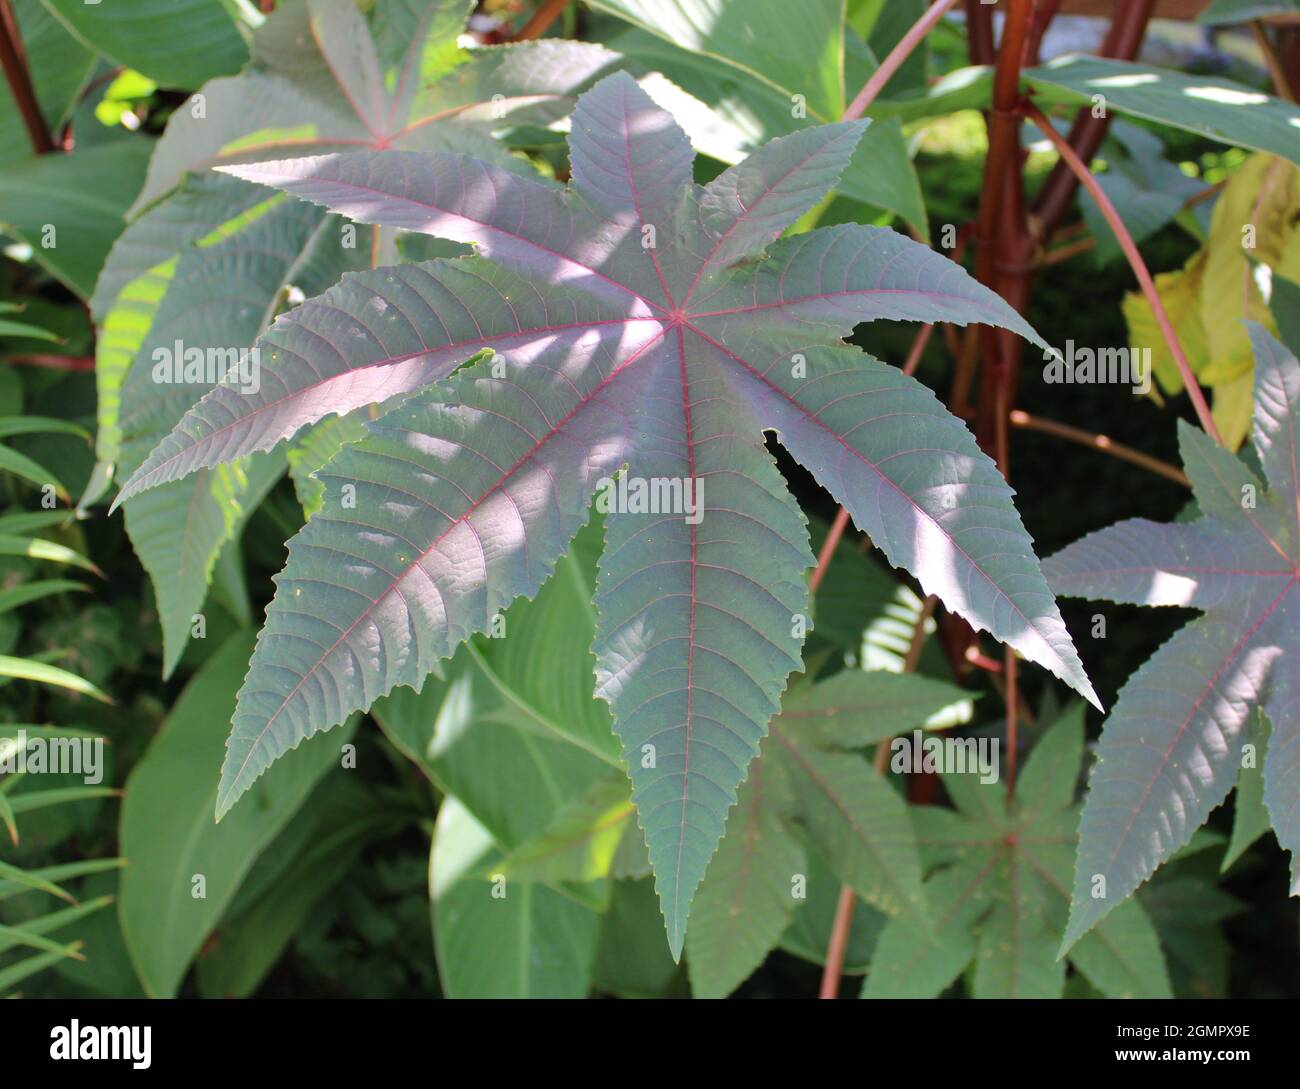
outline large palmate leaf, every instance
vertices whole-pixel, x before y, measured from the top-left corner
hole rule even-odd
[[[293,0],[280,6],[253,38],[252,57],[242,75],[214,80],[175,113],[155,150],[137,207],[148,209],[133,222],[114,249],[96,289],[92,307],[103,332],[98,342],[99,461],[127,476],[213,383],[210,374],[162,384],[154,376],[160,352],[222,352],[225,359],[248,348],[290,298],[317,295],[347,271],[370,266],[381,251],[380,238],[316,209],[231,177],[202,172],[215,165],[321,151],[394,147],[465,150],[523,172],[530,168],[490,135],[507,124],[546,124],[572,109],[572,93],[612,63],[613,55],[596,45],[555,41],[469,52],[456,44],[471,5],[465,0],[419,3],[379,0],[364,18],[353,3]],[[284,466],[280,461],[223,473],[207,473],[130,506],[126,519],[133,543],[154,584],[164,635],[164,672],[175,667],[206,594],[216,558]],[[341,436],[331,431],[316,437],[332,454]]]
[[[948,260],[892,231],[849,224],[773,241],[835,183],[864,125],[856,122],[811,128],[770,144],[702,189],[691,184],[692,154],[683,133],[628,75],[609,76],[578,101],[569,144],[574,187],[563,192],[460,155],[377,152],[226,168],[360,219],[477,244],[482,256],[359,273],[277,322],[259,342],[264,363],[259,393],[220,386],[195,406],[124,487],[121,498],[274,445],[316,420],[379,399],[410,395],[318,472],[324,504],[293,543],[236,714],[219,811],[224,812],[276,756],[400,684],[419,687],[432,667],[519,595],[533,596],[588,516],[594,492],[625,466],[631,483],[668,491],[650,510],[612,497],[597,588],[596,689],[612,707],[675,952],[681,949],[688,907],[791,670],[797,669],[808,607],[803,571],[812,564],[804,521],[762,440],[772,427],[886,553],[960,614],[1095,699],[1001,477],[967,431],[920,383],[842,343],[858,322],[882,317],[1000,324],[1042,343],[1020,316]]]
[[[1079,808],[1073,803],[1083,757],[1083,717],[1080,705],[1049,727],[1032,750],[1011,802],[1001,783],[983,783],[970,775],[944,774],[944,782],[957,810],[917,806],[912,811],[918,841],[932,872],[925,885],[929,916],[899,915],[889,921],[880,937],[863,990],[863,997],[936,997],[969,968],[968,985],[973,997],[1061,997],[1066,968],[1057,958],[1057,946],[1069,903],[1069,871]],[[1109,997],[1170,997],[1170,983],[1156,932],[1142,908],[1134,900],[1071,950],[1071,962],[1096,988]]]
[[[1300,363],[1260,326],[1251,326],[1256,357],[1254,439],[1268,487],[1243,462],[1186,424],[1179,429],[1183,460],[1202,514],[1193,523],[1163,525],[1144,520],[1129,520],[1089,535],[1047,560],[1043,566],[1058,593],[1142,605],[1191,607],[1204,614],[1179,632],[1130,677],[1104,727],[1082,820],[1073,901],[1064,945],[1068,948],[1147,879],[1164,860],[1186,843],[1238,780],[1247,746],[1258,741],[1248,726],[1254,708],[1262,706],[1273,723],[1264,768],[1264,799],[1280,843],[1293,853],[1293,892],[1300,891],[1300,873],[1294,861],[1300,845],[1300,689],[1300,474],[1297,470],[1297,433],[1300,428]]]

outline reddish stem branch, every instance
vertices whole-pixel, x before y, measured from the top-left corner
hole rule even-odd
[[[531,18],[512,40],[517,42],[522,41],[534,40],[541,37],[561,15],[568,4],[568,0],[547,0],[535,12]]]
[[[1014,410],[1009,417],[1012,426],[1053,435],[1088,446],[1151,471],[1186,487],[1190,487],[1190,482],[1186,475],[1176,467],[1133,448],[1115,441],[1103,434],[1096,434],[1056,421],[1033,416],[1021,410]]]
[[[838,998],[843,966],[852,920],[856,905],[856,896],[851,887],[845,884],[841,889],[827,947],[826,956],[818,997],[822,999]]]
[[[849,513],[844,506],[840,507],[819,553],[816,567],[809,579],[810,594],[815,594],[826,573],[835,550],[848,524]]]
[[[1054,145],[1065,162],[1096,202],[1114,233],[1146,297],[1181,375],[1201,425],[1209,435],[1222,445],[1222,440],[1205,399],[1158,293],[1148,269],[1123,221],[1089,169],[1041,111],[1031,104],[1026,104],[1026,113]]]
[[[911,376],[915,374],[922,357],[935,328],[933,324],[924,324],[916,336],[902,369],[904,374]]]
[[[55,149],[34,91],[19,29],[9,0],[0,0],[0,61],[12,94],[36,154],[47,154]]]
[[[970,60],[972,64],[983,65],[992,65],[996,58],[992,26],[992,7],[977,0],[966,0],[967,34]]]
[[[841,120],[852,120],[860,118],[899,68],[943,15],[956,4],[958,0],[936,0],[904,35],[881,63],[842,115]]]

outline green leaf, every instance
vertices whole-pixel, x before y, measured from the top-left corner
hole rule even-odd
[[[60,895],[54,883],[121,868],[128,864],[124,858],[106,859],[94,859],[73,863],[60,864],[16,874],[11,871],[17,868],[11,867],[9,873],[0,880],[0,900],[7,899],[34,887],[54,886],[45,890]],[[28,879],[35,879],[40,884],[33,886]],[[0,869],[7,864],[0,863]]]
[[[33,681],[65,689],[110,704],[112,699],[87,680],[64,669],[36,660],[0,655],[0,676]]]
[[[592,0],[591,6],[617,16],[648,32],[725,67],[781,95],[789,112],[795,94],[804,98],[810,114],[823,121],[837,120],[845,107],[843,80],[843,0],[805,0],[796,19],[791,19],[788,6],[773,0],[711,0]]]
[[[182,693],[163,728],[129,778],[121,814],[120,843],[131,865],[123,872],[119,910],[124,936],[138,975],[150,996],[174,997],[190,963],[236,893],[260,853],[294,816],[320,777],[338,761],[338,745],[345,743],[351,731],[328,743],[323,739],[305,747],[298,757],[259,784],[257,802],[218,826],[211,821],[226,726],[252,641],[240,633],[219,649]],[[198,878],[203,878],[203,898],[195,896]]]
[[[51,952],[60,951],[69,956],[74,952],[74,945],[51,941],[43,936],[80,920],[100,910],[113,902],[114,897],[105,895],[97,897],[74,906],[58,910],[25,922],[21,928],[0,927],[0,953],[20,944],[35,948],[44,948]]]
[[[44,0],[75,36],[96,51],[104,53],[118,64],[139,71],[165,87],[191,89],[209,78],[236,72],[247,57],[247,48],[221,0],[133,0],[125,12],[119,4],[90,5],[81,0]]]
[[[111,246],[124,228],[124,213],[140,187],[151,145],[141,137],[81,149],[74,153],[52,153],[9,165],[0,173],[0,225],[31,246],[33,258],[84,300],[89,298]]]
[[[55,953],[42,953],[28,958],[0,971],[0,995],[24,980],[56,964],[65,958],[67,954],[62,951]]]
[[[1300,164],[1300,142],[1297,138],[1300,108],[1247,86],[1214,77],[1182,73],[1138,63],[1104,58],[1069,55],[1025,72],[1024,77],[1045,101],[1092,104],[1095,96],[1102,95],[1108,108],[1189,131],[1231,145],[1272,153]]]
[[[590,990],[601,920],[594,912],[544,885],[479,879],[474,875],[491,866],[496,854],[489,833],[452,797],[440,807],[430,858],[430,891],[439,974],[445,996],[460,998],[581,998]]]
[[[0,555],[24,556],[32,559],[79,567],[100,574],[99,570],[92,562],[70,548],[41,538],[33,538],[5,535],[0,535]]]

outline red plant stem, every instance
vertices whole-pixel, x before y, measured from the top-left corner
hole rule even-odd
[[[1041,49],[1042,41],[1047,28],[1057,13],[1061,5],[1061,0],[1037,0],[1024,49],[1023,62],[1026,67],[1038,65]]]
[[[849,513],[844,506],[840,507],[819,553],[816,567],[809,579],[810,594],[815,593],[824,577],[834,553],[848,523]]]
[[[1151,471],[1186,487],[1190,487],[1190,481],[1183,471],[1168,463],[1113,440],[1103,434],[1096,434],[1057,421],[1034,416],[1021,410],[1013,410],[1010,415],[1010,423],[1015,427],[1050,434],[1088,446]]]
[[[975,233],[976,246],[975,271],[977,280],[1002,296],[1012,308],[1022,312],[1028,301],[1028,281],[1024,271],[1031,262],[1035,246],[1026,220],[1021,163],[1023,152],[1020,143],[1020,75],[1034,7],[1033,0],[1010,0],[997,56],[992,106],[988,115],[989,145]],[[977,441],[990,454],[994,453],[999,425],[999,403],[1012,404],[1018,360],[1014,334],[983,325],[976,333],[982,364],[975,430]],[[999,466],[1006,473],[1006,456],[998,458]],[[964,372],[968,381],[971,367]]]
[[[1222,445],[1222,440],[1205,399],[1158,293],[1148,269],[1121,218],[1088,168],[1040,110],[1031,104],[1027,104],[1026,110],[1029,117],[1056,147],[1062,158],[1096,202],[1114,233],[1146,297],[1181,375],[1201,425],[1209,435]]]
[[[818,998],[823,999],[838,998],[845,954],[856,902],[856,895],[850,886],[844,885],[841,889],[827,947],[826,956]]]
[[[541,37],[560,16],[568,4],[568,0],[545,0],[521,30],[513,37],[512,41],[523,41],[534,40]]]
[[[46,154],[56,150],[34,91],[19,29],[9,0],[0,0],[0,63],[36,154]]]
[[[983,65],[992,65],[996,58],[992,27],[992,7],[977,0],[966,0],[969,56],[972,64]]]
[[[902,369],[903,373],[910,376],[914,375],[935,328],[933,324],[924,324],[918,332]]]
[[[843,113],[841,120],[853,120],[861,117],[902,64],[944,14],[956,4],[958,0],[936,0],[904,35],[886,57]]]
[[[1300,86],[1300,75],[1289,73],[1273,44],[1263,22],[1256,18],[1251,25],[1255,38],[1263,56],[1276,93],[1281,98],[1294,103],[1297,98],[1296,86]],[[1285,34],[1285,30],[1278,33]]]

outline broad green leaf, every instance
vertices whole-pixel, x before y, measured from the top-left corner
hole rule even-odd
[[[141,981],[150,995],[174,997],[191,961],[236,894],[259,854],[293,818],[322,774],[338,761],[338,745],[346,742],[348,733],[331,742],[316,741],[258,786],[259,800],[231,820],[214,825],[212,814],[223,743],[235,692],[243,673],[252,640],[239,634],[218,651],[182,693],[166,723],[128,779],[121,813],[120,844],[130,864],[122,875],[119,911],[124,937]],[[194,895],[199,878],[203,880],[202,898]]]
[[[802,97],[812,115],[824,121],[836,120],[844,109],[843,65],[844,0],[807,0],[794,19],[787,5],[769,0],[664,0],[591,0],[593,8],[609,12],[656,36],[770,88],[785,100],[788,112],[796,94]]]
[[[124,212],[140,188],[150,144],[142,138],[132,138],[67,153],[53,153],[6,165],[0,176],[0,225],[30,246],[33,258],[83,299],[88,299],[111,247],[124,228]]]
[[[1106,58],[1069,55],[1023,73],[1026,80],[1047,101],[1092,104],[1095,95],[1103,95],[1107,108],[1180,128],[1228,144],[1272,153],[1300,164],[1300,109],[1292,104],[1241,84],[1213,77],[1178,72],[1143,64]]]
[[[121,4],[90,5],[81,0],[43,0],[76,37],[120,65],[139,71],[164,87],[190,89],[215,76],[236,72],[247,58],[247,48],[221,0],[134,0],[124,12]]]
[[[1264,766],[1265,800],[1280,843],[1294,854],[1300,847],[1300,758],[1291,739],[1300,735],[1294,662],[1300,625],[1300,479],[1295,468],[1300,409],[1300,363],[1261,327],[1251,327],[1256,356],[1254,440],[1268,485],[1267,492],[1246,464],[1185,424],[1180,431],[1184,463],[1203,517],[1189,524],[1165,525],[1133,519],[1089,535],[1046,561],[1044,567],[1058,592],[1141,605],[1174,605],[1198,609],[1204,614],[1175,635],[1129,678],[1103,731],[1082,820],[1073,902],[1065,949],[1126,898],[1196,831],[1237,782],[1254,709],[1261,706],[1272,720],[1273,732]]]
[[[1102,152],[1107,162],[1107,170],[1096,175],[1096,181],[1119,214],[1135,243],[1140,244],[1175,219],[1188,199],[1203,190],[1203,183],[1185,175],[1176,164],[1165,159],[1163,144],[1155,134],[1134,124],[1113,120],[1108,131],[1109,139]],[[1093,257],[1098,266],[1122,260],[1122,251],[1115,235],[1088,190],[1082,190],[1080,196],[1081,211],[1095,244]]]
[[[399,685],[419,687],[429,670],[518,596],[534,596],[588,516],[593,492],[626,464],[629,480],[677,481],[679,499],[709,482],[702,504],[678,518],[612,501],[596,592],[597,693],[611,704],[675,951],[680,951],[690,902],[790,672],[798,666],[811,558],[804,524],[761,437],[771,426],[884,550],[952,608],[1094,698],[1001,477],[964,427],[921,384],[841,344],[858,322],[882,317],[1000,324],[1041,342],[1019,316],[950,261],[894,232],[849,224],[774,242],[777,233],[818,201],[851,154],[860,123],[832,125],[781,139],[701,189],[691,185],[691,150],[679,128],[625,75],[611,76],[579,100],[571,131],[572,190],[560,191],[460,156],[387,151],[227,168],[358,218],[478,244],[484,256],[376,273],[350,302],[355,277],[330,296],[341,311],[326,354],[336,374],[359,362],[357,381],[403,390],[438,375],[411,376],[409,341],[394,358],[364,329],[408,309],[435,344],[459,343],[457,360],[484,346],[495,352],[413,395],[318,472],[327,500],[291,546],[236,715],[220,808],[223,812],[286,745],[326,728]],[[296,401],[286,418],[229,416],[233,403],[218,390],[196,406],[123,493],[275,442],[343,405]],[[473,277],[457,298],[491,329],[466,343],[418,317],[427,305],[404,293],[407,281]],[[288,399],[311,384],[308,368],[270,344],[262,379]],[[866,780],[882,809],[894,803],[881,781]],[[294,314],[267,336],[290,336]]]
[[[1157,931],[1140,903],[1134,898],[1123,903],[1094,930],[1071,949],[1070,960],[1098,990],[1110,998],[1173,998],[1169,976]],[[1068,883],[1068,864],[1064,876]]]
[[[599,932],[599,915],[545,885],[487,880],[475,877],[497,857],[490,835],[456,799],[447,799],[440,808],[430,858],[430,894],[440,981],[448,998],[583,998],[591,986]]]
[[[363,259],[357,250],[336,244],[342,224],[292,202],[273,199],[229,179],[206,177],[192,180],[186,188],[129,227],[115,247],[92,302],[103,328],[97,355],[100,428],[97,450],[98,458],[130,472],[197,399],[215,385],[208,361],[224,371],[269,323],[289,286],[318,291]],[[251,510],[284,469],[278,456],[222,467],[160,490],[127,509],[127,528],[136,551],[154,583],[164,634],[164,674],[171,673],[189,637],[193,616],[202,610],[211,574],[221,548],[236,536]],[[183,371],[186,354],[198,351],[206,366]],[[258,385],[255,365],[245,376]]]

